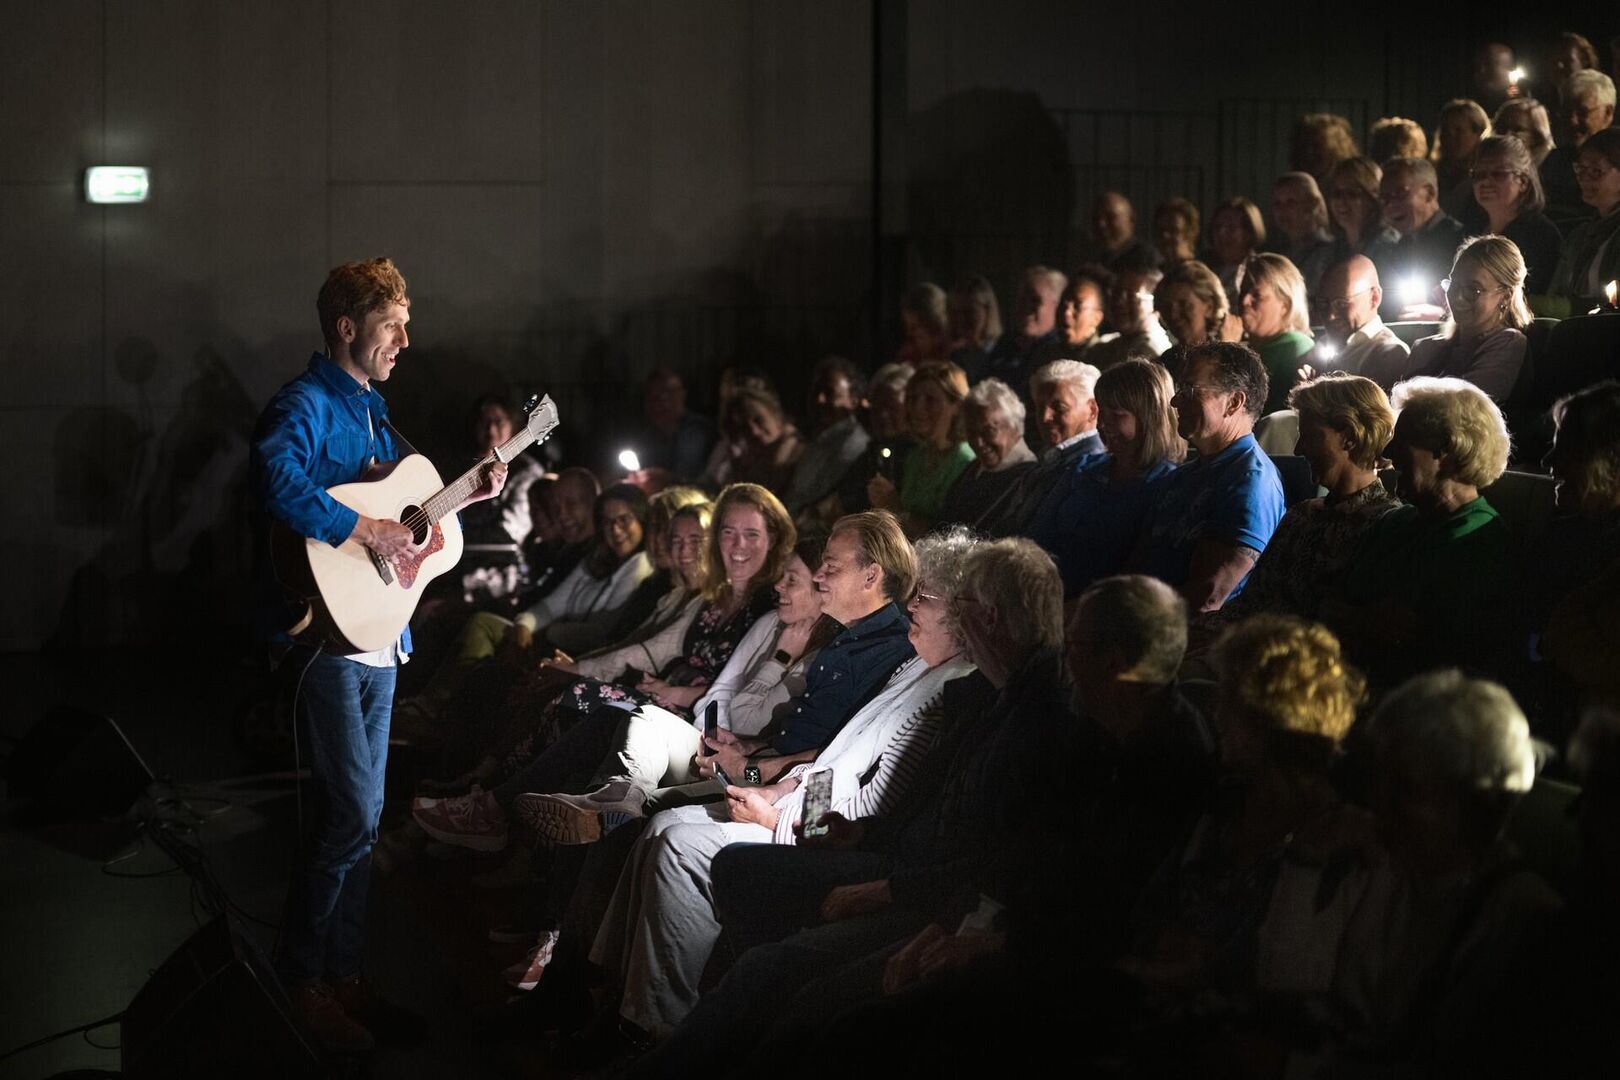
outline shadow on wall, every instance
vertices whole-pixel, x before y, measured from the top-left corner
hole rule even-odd
[[[179,410],[160,432],[145,388],[163,361],[150,342],[133,337],[120,343],[114,353],[115,372],[136,391],[137,416],[107,407],[79,408],[65,417],[54,438],[57,526],[95,526],[113,530],[100,552],[75,572],[48,647],[65,650],[117,644],[179,642],[219,626],[244,623],[251,547],[247,532],[246,449],[256,409],[222,355],[206,346],[191,356],[192,376],[181,391]]]
[[[910,118],[911,151],[908,190],[910,252],[907,281],[932,280],[946,288],[965,274],[982,273],[1001,289],[1025,266],[1038,262],[1060,266],[1065,255],[1074,194],[1074,178],[1063,133],[1039,97],[1033,93],[980,88],[954,94]]]

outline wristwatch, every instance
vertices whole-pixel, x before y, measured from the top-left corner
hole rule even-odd
[[[785,666],[789,666],[792,661],[792,656],[785,650],[779,649],[774,652],[773,660]]]
[[[745,784],[752,786],[759,786],[762,782],[762,774],[759,766],[752,764],[747,764],[743,771],[743,777]]]

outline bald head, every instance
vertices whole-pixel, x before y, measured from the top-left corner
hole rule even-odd
[[[1326,325],[1331,335],[1342,341],[1371,321],[1379,308],[1382,296],[1377,270],[1373,262],[1364,255],[1356,255],[1330,268],[1324,275],[1319,288],[1319,295],[1328,310]]]

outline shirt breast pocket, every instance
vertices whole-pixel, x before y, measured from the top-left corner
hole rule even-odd
[[[355,433],[334,432],[327,435],[321,441],[317,455],[319,476],[317,481],[327,486],[359,480],[370,464],[368,450],[368,440],[365,436]]]

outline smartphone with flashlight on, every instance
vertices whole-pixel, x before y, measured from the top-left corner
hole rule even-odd
[[[878,451],[878,471],[880,476],[891,481],[894,479],[894,464],[892,448],[883,445]]]
[[[820,821],[831,809],[833,778],[833,769],[825,767],[813,769],[806,773],[803,781],[804,793],[802,822],[802,834],[806,837],[816,838],[827,835],[830,829]]]

